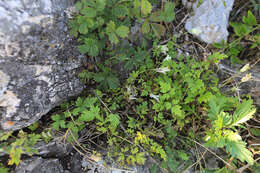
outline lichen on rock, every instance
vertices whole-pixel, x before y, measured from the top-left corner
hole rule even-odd
[[[6,130],[15,130],[28,126],[36,121],[56,106],[74,96],[79,95],[85,86],[78,77],[78,73],[81,67],[87,60],[84,55],[80,54],[77,50],[77,42],[69,35],[67,26],[68,18],[66,11],[73,6],[71,0],[41,0],[37,1],[31,0],[11,0],[0,2],[0,119],[1,129]]]

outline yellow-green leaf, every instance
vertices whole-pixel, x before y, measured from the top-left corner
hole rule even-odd
[[[146,158],[145,157],[145,153],[143,152],[139,152],[141,153],[137,153],[136,156],[136,160],[137,164],[139,164],[144,165]]]
[[[254,136],[260,136],[260,129],[255,128],[251,128],[250,131]]]
[[[129,28],[125,26],[121,25],[123,26],[118,27],[116,30],[117,35],[118,35],[122,38],[124,38],[128,36],[129,32]]]
[[[88,31],[88,27],[86,23],[82,23],[79,28],[79,32],[82,34],[86,34]]]
[[[111,43],[117,44],[119,41],[115,33],[111,33],[107,36],[109,36],[109,41],[110,39]]]
[[[245,122],[252,118],[254,113],[256,112],[256,110],[252,104],[252,100],[246,100],[248,101],[243,101],[237,108],[234,113],[233,118],[232,116],[233,121],[232,119],[232,125],[230,126],[236,126]]]
[[[163,36],[164,35],[166,30],[164,26],[160,24],[153,23],[151,24],[153,31],[158,38],[160,39],[162,35]]]
[[[145,20],[143,24],[142,25],[142,33],[144,33],[145,34],[150,32],[150,25],[148,21],[149,20]]]
[[[149,21],[154,22],[161,22],[162,20],[161,21],[160,11],[155,11],[157,12],[154,12],[150,15],[149,20]]]
[[[6,140],[12,135],[12,131],[8,131],[10,132],[4,132],[6,133],[2,132],[0,134],[0,141],[2,141]]]
[[[141,0],[141,10],[142,14],[146,16],[150,13],[151,13],[152,9],[152,6],[148,0]]]

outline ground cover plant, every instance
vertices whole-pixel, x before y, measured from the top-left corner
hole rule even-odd
[[[245,49],[242,45],[242,39],[250,43],[249,50],[259,49],[259,35],[255,31],[259,31],[259,24],[252,12],[248,11],[240,23],[231,23],[234,41],[214,44],[215,49],[205,58],[184,54],[178,42],[179,37],[170,33],[170,24],[175,18],[174,11],[177,3],[166,1],[161,2],[144,0],[82,0],[77,2],[75,6],[78,11],[69,23],[71,34],[78,40],[80,52],[86,54],[86,58],[94,60],[96,64],[90,64],[78,75],[86,85],[90,85],[83,95],[72,101],[62,104],[57,113],[52,114],[48,129],[37,132],[38,127],[37,123],[24,130],[17,132],[1,132],[0,139],[1,150],[9,154],[9,165],[20,164],[22,154],[38,154],[33,145],[38,141],[42,140],[47,143],[52,139],[53,133],[59,132],[61,140],[72,144],[74,149],[83,155],[87,154],[89,149],[99,151],[106,149],[105,154],[124,167],[137,164],[144,165],[148,160],[152,162],[150,172],[184,172],[190,169],[199,170],[203,172],[233,172],[246,170],[253,172],[259,170],[258,156],[259,152],[248,146],[246,141],[241,132],[244,129],[248,130],[245,124],[254,117],[257,111],[250,96],[245,94],[238,97],[234,94],[227,95],[219,90],[220,82],[215,72],[218,64],[224,59],[228,59],[233,63],[243,63],[243,60],[239,59],[239,54]],[[223,163],[214,170],[207,170],[206,165],[201,163],[204,155],[194,160],[194,150],[198,146],[211,153]],[[128,73],[124,76],[120,76],[115,70],[118,66]],[[139,30],[132,35],[131,29],[135,23],[140,24]],[[81,132],[87,129],[93,129],[94,133],[88,136]],[[217,147],[226,154],[220,157],[214,151]],[[255,136],[259,136],[259,128],[254,128],[251,133]],[[239,72],[243,73],[249,70],[249,65],[245,65]],[[9,170],[0,164],[0,172]],[[250,77],[244,78],[245,83]],[[140,40],[136,39],[141,36]]]

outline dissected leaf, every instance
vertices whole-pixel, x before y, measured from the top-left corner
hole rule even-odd
[[[173,21],[175,17],[175,13],[174,10],[175,6],[174,3],[170,2],[166,2],[163,12],[162,11],[160,18],[161,16],[161,20],[163,20],[165,22],[171,22]]]
[[[177,116],[179,120],[180,119],[183,119],[184,117],[183,110],[182,112],[182,107],[180,105],[176,105],[171,108],[171,112],[172,114]]]
[[[84,54],[87,53],[91,56],[97,56],[99,53],[98,42],[95,40],[90,38],[86,38],[85,40],[85,44],[83,45],[78,46],[79,51]]]
[[[119,42],[118,38],[115,33],[111,33],[107,36],[109,36],[109,41],[110,39],[111,43],[117,44]]]
[[[14,132],[10,131],[8,132],[1,132],[0,135],[0,141],[4,141],[8,139],[12,134]]]
[[[12,147],[10,154],[10,158],[8,162],[8,165],[12,165],[14,164],[19,165],[19,164],[21,160],[20,161],[21,156],[24,152],[21,147]]]
[[[161,22],[162,21],[161,16],[161,15],[160,11],[158,11],[151,13],[151,15],[149,17],[149,21],[154,22]]]
[[[107,36],[108,34],[109,39],[111,42],[112,43],[118,44],[117,43],[119,42],[118,38],[116,34],[116,26],[114,22],[112,21],[111,21],[107,24],[106,31]]]
[[[80,13],[81,11],[81,15],[82,14],[87,17],[93,18],[94,17],[97,15],[96,12],[96,10],[92,8],[88,7],[84,7],[86,8],[81,9]]]
[[[208,57],[208,60],[213,61],[215,63],[219,63],[219,61],[224,59],[228,57],[226,54],[217,52],[215,53],[214,53]]]
[[[90,108],[90,110],[84,110],[80,116],[79,119],[79,121],[83,121],[88,122],[93,120],[97,117],[99,116],[100,108],[97,106],[95,106],[91,105]]]
[[[123,26],[118,27],[116,30],[117,35],[118,35],[122,38],[124,38],[128,36],[129,32],[129,28],[125,26],[121,25]]]
[[[129,12],[128,8],[124,5],[119,5],[115,7],[112,9],[112,14],[117,17],[120,18],[118,17],[123,17],[129,14]]]
[[[148,0],[141,0],[141,10],[142,14],[146,16],[147,15],[150,13],[151,13],[152,9],[152,6]]]
[[[246,24],[252,26],[256,25],[257,23],[256,19],[252,12],[249,10],[248,13],[248,17],[247,18],[244,16],[243,15],[242,21]]]
[[[154,23],[152,23],[151,26],[153,30],[153,31],[158,38],[160,39],[162,35],[163,36],[165,34],[166,30],[164,26],[160,24]]]
[[[39,126],[39,122],[36,122],[34,123],[28,127],[31,131],[35,131]]]
[[[233,22],[230,23],[231,25],[234,29],[236,35],[240,37],[240,36],[244,36],[248,34],[252,31],[251,27],[245,24],[244,24]]]
[[[144,33],[145,34],[150,32],[150,25],[148,21],[149,20],[145,20],[143,24],[142,25],[142,33]]]
[[[108,34],[114,32],[115,32],[116,28],[116,26],[114,22],[115,21],[109,21],[108,25],[107,23],[106,31]]]
[[[145,157],[145,153],[144,152],[140,152],[136,154],[136,160],[137,164],[139,164],[144,165],[146,158]]]
[[[219,97],[213,96],[212,96],[209,102],[210,109],[208,115],[210,120],[212,121],[216,120],[219,114],[224,110],[230,106],[229,101],[226,97],[222,96],[217,96]]]
[[[236,126],[245,122],[252,118],[254,113],[256,112],[256,110],[253,106],[252,104],[252,100],[245,100],[240,104],[239,104],[233,115],[232,120],[232,125],[230,126]]]
[[[243,162],[243,161],[247,161],[250,165],[253,165],[254,163],[253,155],[246,147],[246,143],[242,141],[235,141],[227,140],[227,144],[226,149],[229,153],[231,153],[232,156],[239,159]]]
[[[83,7],[82,3],[78,1],[75,5],[75,7],[77,10],[81,10],[82,6]]]
[[[88,27],[87,23],[82,23],[79,28],[79,32],[82,34],[87,34],[88,32]]]
[[[95,114],[92,114],[89,110],[88,112],[87,110],[83,112],[79,118],[79,121],[83,121],[88,122],[94,120],[95,116]]]
[[[103,11],[105,8],[106,4],[106,0],[96,0],[96,7],[97,11]]]

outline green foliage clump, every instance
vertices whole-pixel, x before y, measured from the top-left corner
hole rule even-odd
[[[177,121],[177,124],[180,129],[184,128],[184,124],[186,124],[193,120],[187,117],[192,114],[195,117],[199,117],[199,112],[195,111],[204,104],[208,102],[212,95],[218,93],[217,84],[217,79],[212,75],[212,71],[208,70],[209,62],[199,62],[192,58],[186,56],[185,60],[183,56],[177,57],[176,58],[176,54],[171,55],[172,60],[167,60],[163,61],[161,66],[157,71],[165,69],[168,72],[160,72],[159,75],[154,76],[152,84],[149,88],[155,88],[151,92],[155,95],[160,95],[159,100],[153,100],[153,109],[158,113],[157,117],[154,117],[154,120],[164,124],[168,121],[165,121],[165,116],[163,112],[167,112],[172,120]],[[142,95],[148,94],[145,90]]]
[[[210,107],[208,115],[210,121],[212,125],[212,128],[206,132],[207,134],[206,138],[207,142],[206,144],[209,146],[222,148],[225,147],[227,152],[231,154],[232,157],[240,159],[242,161],[246,161],[253,166],[254,160],[252,154],[246,147],[246,144],[238,133],[236,127],[240,126],[247,121],[252,118],[256,110],[252,105],[252,100],[243,100],[241,104],[235,99],[231,98],[227,98],[222,96],[223,97],[214,97],[210,100],[209,105]],[[228,112],[232,111],[233,115]],[[232,109],[237,108],[234,110]]]
[[[237,132],[237,127],[239,127],[253,116],[255,109],[252,105],[252,100],[244,100],[240,104],[237,98],[223,96],[218,89],[218,79],[209,68],[212,63],[218,63],[221,59],[226,58],[226,54],[216,53],[212,54],[207,61],[198,61],[193,58],[180,55],[175,51],[175,42],[171,40],[167,45],[159,46],[159,49],[156,45],[153,50],[153,61],[150,57],[146,57],[147,64],[141,64],[136,70],[131,72],[129,77],[121,87],[113,90],[108,90],[96,91],[90,94],[85,98],[78,98],[76,102],[67,107],[74,107],[69,109],[62,114],[51,116],[54,121],[52,125],[56,130],[63,130],[71,133],[66,133],[66,139],[71,142],[80,141],[79,131],[86,127],[94,124],[98,133],[103,134],[108,147],[109,156],[116,159],[120,164],[144,164],[148,156],[161,161],[162,164],[153,166],[153,171],[160,169],[176,172],[183,163],[189,164],[190,153],[186,152],[187,147],[192,147],[192,140],[201,140],[204,135],[207,140],[206,146],[225,148],[231,157],[245,161],[251,164],[254,162],[251,152],[246,148],[246,144],[241,138]],[[98,83],[102,84],[103,80],[97,80],[94,73],[85,72],[83,76]],[[177,145],[177,142],[183,144],[183,148]],[[202,124],[209,124],[206,127]]]
[[[8,165],[19,165],[20,161],[21,161],[21,157],[23,154],[26,155],[32,156],[33,154],[37,154],[37,150],[34,146],[37,142],[42,141],[46,143],[48,143],[53,137],[51,132],[50,130],[52,129],[46,129],[39,133],[33,132],[38,128],[38,124],[37,122],[28,127],[28,128],[32,132],[26,132],[22,130],[18,132],[13,131],[5,132],[0,131],[0,151],[8,154],[10,159],[9,158]],[[0,169],[7,170],[7,168],[1,168],[1,163],[0,165]]]
[[[129,9],[130,5],[128,1],[114,0],[83,0],[76,3],[75,7],[78,11],[78,14],[71,20],[69,24],[70,28],[70,32],[73,36],[78,37],[78,39],[81,44],[79,47],[79,51],[82,53],[86,53],[90,56],[98,56],[102,50],[106,47],[107,41],[109,41],[113,44],[117,44],[119,42],[119,38],[126,38],[129,32],[130,19],[129,15],[130,13]]]
[[[73,36],[77,37],[80,44],[79,48],[79,52],[87,54],[90,56],[97,56],[106,48],[108,51],[114,45],[119,43],[121,39],[129,39],[131,23],[136,20],[141,22],[143,19],[142,32],[145,33],[149,33],[150,29],[154,32],[157,37],[163,36],[165,32],[165,27],[157,22],[171,22],[174,18],[174,4],[171,2],[167,2],[164,9],[152,13],[152,7],[151,3],[147,0],[136,0],[132,1],[116,0],[82,0],[77,2],[75,6],[78,12],[73,19],[69,22],[70,32]]]
[[[133,165],[139,164],[144,165],[148,157],[154,162],[151,172],[167,171],[173,173],[182,171],[191,164],[192,153],[186,151],[204,138],[206,147],[223,148],[225,149],[232,165],[236,164],[238,160],[253,165],[255,161],[252,154],[239,134],[239,130],[245,122],[252,118],[256,110],[251,99],[244,99],[240,102],[237,98],[224,96],[218,89],[218,79],[210,67],[228,57],[234,62],[242,49],[240,42],[243,38],[252,42],[251,49],[259,48],[259,34],[250,35],[260,27],[250,10],[247,17],[243,17],[243,23],[231,23],[235,33],[236,40],[229,44],[225,43],[215,44],[215,47],[224,49],[223,53],[215,52],[204,61],[188,56],[184,56],[176,51],[177,44],[175,39],[168,39],[166,45],[158,45],[158,40],[164,37],[169,23],[173,21],[175,17],[174,11],[175,3],[168,1],[163,1],[160,9],[155,10],[149,0],[81,0],[76,3],[77,12],[69,24],[71,34],[79,40],[79,51],[93,57],[100,55],[105,55],[107,59],[103,64],[98,64],[96,68],[83,70],[79,75],[84,81],[98,87],[98,89],[87,91],[85,96],[79,97],[75,100],[61,105],[61,111],[51,116],[51,126],[52,130],[63,132],[62,139],[72,144],[75,149],[85,151],[88,146],[83,131],[92,127],[97,135],[89,140],[95,144],[91,139],[102,138],[103,144],[108,151],[108,155],[122,165],[128,164]],[[34,132],[38,127],[37,123],[29,127],[32,133],[27,133],[21,130],[17,134],[13,132],[0,133],[0,147],[10,155],[9,165],[18,165],[22,154],[32,154],[38,152],[32,146],[41,139],[48,143],[52,138],[52,134],[48,130],[38,134]],[[146,40],[137,46],[131,42],[130,31],[133,22],[139,23],[141,27],[139,34],[143,34],[145,39],[153,39],[154,44],[151,49],[147,51]],[[120,63],[129,74],[125,81],[119,81],[117,74],[113,69],[114,65]],[[226,167],[216,170],[216,172],[235,172]],[[259,136],[259,130],[251,128],[252,134]],[[0,170],[7,172],[7,169],[0,165]],[[252,169],[259,169],[259,165],[255,164]],[[125,38],[126,44],[118,44]]]
[[[120,116],[119,116],[108,111],[100,108],[100,102],[99,102],[97,97],[91,97],[83,98],[79,97],[75,103],[71,103],[70,107],[71,106],[72,106],[76,107],[71,110],[67,110],[61,114],[56,114],[52,116],[52,120],[54,121],[51,126],[55,129],[58,130],[62,129],[66,129],[71,132],[70,133],[66,138],[70,141],[74,141],[78,139],[78,132],[88,125],[91,122],[96,122],[97,126],[97,130],[101,131],[102,133],[111,132],[115,132],[116,129],[119,124],[120,120]],[[64,105],[68,107],[68,104]]]
[[[234,31],[235,35],[234,41],[230,43],[227,43],[223,42],[219,44],[214,44],[215,47],[224,49],[226,51],[226,55],[230,57],[230,59],[233,64],[242,62],[238,57],[240,53],[244,50],[244,46],[242,46],[241,41],[243,38],[250,45],[250,49],[257,49],[259,52],[260,42],[260,34],[258,33],[254,34],[254,32],[260,29],[260,24],[258,24],[256,19],[252,12],[248,10],[248,15],[247,17],[243,16],[242,21],[242,23],[235,22],[231,22],[230,24]]]
[[[33,148],[37,141],[39,141],[41,136],[38,134],[29,134],[25,132],[22,130],[20,130],[17,136],[17,137],[11,134],[14,132],[0,133],[0,135],[1,147],[0,145],[1,150],[8,153],[10,157],[8,164],[8,165],[12,165],[14,164],[18,165],[20,162],[21,155],[27,153],[25,154],[31,155],[38,152],[37,151],[37,150]],[[10,141],[10,140],[11,136],[13,140]]]

